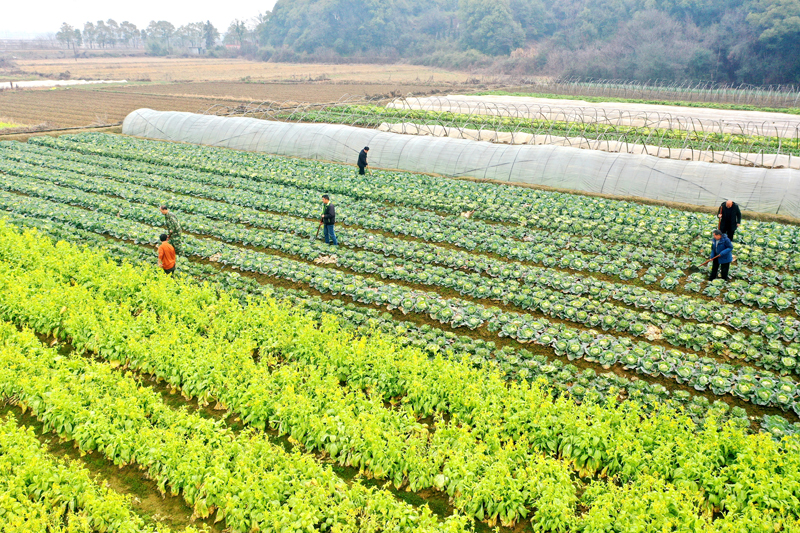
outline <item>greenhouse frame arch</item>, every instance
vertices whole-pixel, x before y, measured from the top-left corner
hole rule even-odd
[[[154,139],[183,142],[296,157],[354,164],[363,146],[370,146],[369,161],[371,166],[455,177],[469,177],[552,187],[580,191],[706,206],[714,206],[727,199],[735,199],[745,210],[800,217],[800,170],[754,168],[696,161],[669,160],[642,154],[612,153],[561,146],[505,145],[462,139],[408,135],[342,125],[289,123],[247,118],[233,118],[178,112],[161,112],[140,108],[128,115],[123,124],[123,134]]]

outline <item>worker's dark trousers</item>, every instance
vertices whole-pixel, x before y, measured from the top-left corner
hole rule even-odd
[[[728,237],[733,243],[734,238],[734,234],[736,230],[736,227],[732,228],[729,228],[725,230],[722,230]]]
[[[718,276],[718,271],[722,270],[721,271],[721,278],[727,281],[729,272],[730,263],[720,264],[718,259],[714,259],[712,265],[712,269],[711,274],[709,280],[715,280]]]
[[[365,175],[365,169],[366,167],[359,166],[359,174],[361,175]]]

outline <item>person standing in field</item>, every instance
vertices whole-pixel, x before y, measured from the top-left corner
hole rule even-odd
[[[176,267],[176,253],[174,247],[170,244],[169,239],[167,234],[161,234],[160,239],[161,243],[158,248],[158,264],[160,268],[162,268],[167,275],[173,275]]]
[[[181,240],[181,226],[175,215],[169,211],[166,205],[162,205],[160,208],[161,212],[165,217],[165,227],[170,242],[177,255],[182,253]]]
[[[359,153],[357,165],[358,165],[360,175],[364,175],[366,167],[368,166],[367,157],[369,151],[369,147],[367,146]]]
[[[338,247],[338,241],[334,232],[335,216],[335,208],[333,204],[330,200],[329,195],[326,194],[322,196],[323,206],[323,210],[321,220],[321,222],[324,226],[324,242]]]
[[[719,222],[719,229],[724,233],[725,233],[730,241],[734,241],[734,234],[737,228],[741,223],[741,212],[738,205],[730,199],[720,205],[718,214]]]
[[[729,268],[733,258],[732,254],[733,250],[733,245],[729,238],[721,231],[717,229],[713,231],[713,238],[711,244],[711,258],[713,258],[712,269],[709,279],[711,281],[717,278],[719,271],[723,280],[728,281]]]

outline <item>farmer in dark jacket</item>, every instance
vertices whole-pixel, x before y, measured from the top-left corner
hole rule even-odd
[[[732,253],[733,249],[733,245],[729,238],[719,230],[714,230],[711,245],[711,258],[713,258],[712,269],[709,280],[712,281],[717,278],[718,273],[721,269],[721,278],[727,281],[728,277],[730,264],[733,259]]]
[[[357,165],[358,165],[360,175],[365,175],[365,169],[368,165],[367,160],[367,155],[370,147],[364,147],[364,149],[359,153]]]
[[[731,200],[722,203],[719,209],[718,216],[720,221],[719,228],[723,233],[726,233],[730,241],[734,241],[734,234],[738,226],[741,222],[741,212],[738,205]]]
[[[326,194],[321,197],[324,205],[321,220],[321,222],[324,226],[324,240],[326,244],[331,244],[338,247],[338,241],[334,233],[335,215],[335,208],[333,204],[330,200],[329,195]]]

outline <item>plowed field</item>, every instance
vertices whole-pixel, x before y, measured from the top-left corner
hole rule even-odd
[[[100,90],[132,94],[170,95],[189,97],[208,97],[247,101],[263,101],[334,102],[347,97],[385,97],[414,94],[423,95],[465,90],[463,86],[443,85],[398,84],[386,83],[375,84],[361,83],[254,83],[232,82],[198,82],[194,83],[180,83],[105,87]]]
[[[216,103],[224,103],[221,99],[205,98],[191,98],[168,95],[150,95],[128,94],[90,90],[68,89],[69,90],[0,92],[0,115],[13,122],[31,127],[44,124],[54,127],[82,126],[119,123],[131,111],[144,107],[153,109],[194,112],[202,112]]]

